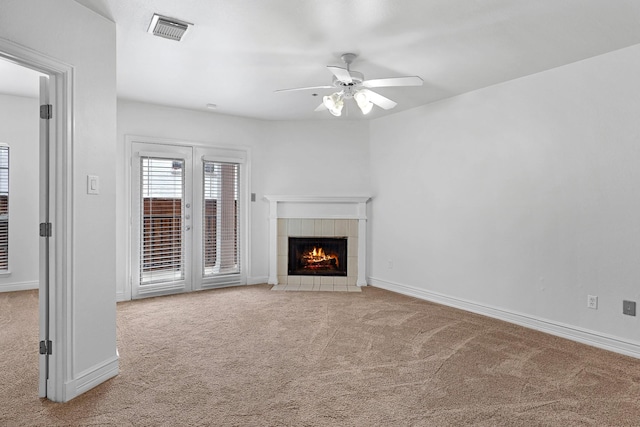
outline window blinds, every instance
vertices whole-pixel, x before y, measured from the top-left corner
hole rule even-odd
[[[9,234],[8,230],[9,220],[9,147],[5,145],[0,145],[0,271],[4,271],[8,270]]]
[[[154,283],[184,279],[183,221],[184,179],[184,160],[147,157],[141,157],[141,175],[140,179],[142,204],[141,219],[140,276],[140,285],[146,285]]]
[[[239,248],[239,164],[210,161],[203,160],[203,202],[203,258],[203,277],[210,277],[240,273]]]

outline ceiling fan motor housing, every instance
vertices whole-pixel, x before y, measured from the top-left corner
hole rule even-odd
[[[349,71],[352,81],[350,82],[345,82],[339,79],[335,76],[333,76],[333,81],[332,83],[334,87],[344,90],[344,95],[347,97],[351,97],[355,91],[357,87],[361,86],[365,76],[361,73],[356,71]]]

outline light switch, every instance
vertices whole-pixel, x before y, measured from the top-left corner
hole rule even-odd
[[[94,175],[88,175],[87,178],[87,194],[99,194],[99,177]]]

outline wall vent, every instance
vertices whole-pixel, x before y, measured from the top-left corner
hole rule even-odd
[[[154,14],[149,27],[148,32],[154,35],[165,38],[177,41],[181,41],[183,36],[192,24],[190,23],[156,14]]]

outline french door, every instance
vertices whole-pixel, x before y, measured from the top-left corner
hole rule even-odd
[[[183,292],[242,283],[243,277],[241,266],[240,236],[242,211],[241,164],[238,159],[221,156],[213,149],[156,143],[132,142],[132,228],[132,298],[137,298]]]
[[[191,266],[192,228],[192,148],[154,144],[135,143],[133,146],[132,169],[133,198],[132,203],[132,225],[134,246],[132,252],[132,297],[136,298],[192,290]]]

